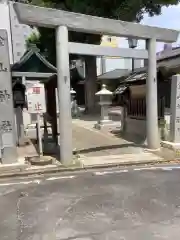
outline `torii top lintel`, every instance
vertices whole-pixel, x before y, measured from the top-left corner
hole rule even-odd
[[[21,23],[37,26],[40,26],[50,28],[54,28],[58,26],[63,25],[67,26],[69,30],[80,32],[91,33],[105,35],[105,34],[110,35],[128,37],[132,37],[140,39],[149,39],[154,38],[158,41],[167,42],[171,43],[176,41],[179,35],[179,31],[174,30],[155,27],[148,26],[136,23],[127,22],[123,21],[110,19],[87,15],[71,12],[54,9],[35,6],[26,4],[18,3],[14,3],[14,7],[19,19]]]

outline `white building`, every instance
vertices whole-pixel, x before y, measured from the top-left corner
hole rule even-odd
[[[8,34],[10,60],[11,64],[17,62],[23,55],[26,50],[26,40],[28,37],[32,32],[32,28],[26,25],[22,24],[20,24],[18,20],[15,12],[13,6],[13,1],[4,0],[0,0],[0,29],[6,29]]]
[[[124,69],[131,70],[132,68],[132,62],[133,60],[129,58],[115,57],[105,57],[104,62],[105,60],[105,72],[109,72],[114,70],[117,69]],[[101,44],[102,46],[111,47],[115,47],[128,48],[128,40],[124,38],[108,36],[103,36],[102,39]],[[102,73],[102,65],[101,58],[97,58],[97,75],[103,74]],[[134,61],[134,68],[139,68],[144,66],[144,60],[136,59]],[[138,44],[137,48],[142,47],[142,42],[139,41]]]

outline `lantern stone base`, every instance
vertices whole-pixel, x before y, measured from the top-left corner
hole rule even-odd
[[[176,143],[167,141],[162,141],[161,143],[161,147],[171,150],[173,153],[173,159],[171,160],[176,159],[180,159],[180,143]]]
[[[174,151],[179,150],[180,152],[180,143],[176,143],[167,141],[162,141],[161,144],[162,147],[167,148],[172,150],[176,150]]]
[[[121,126],[122,125],[118,122],[115,122],[111,120],[101,120],[95,124],[94,127],[94,128],[99,130],[103,129],[112,130],[116,128],[120,128]]]

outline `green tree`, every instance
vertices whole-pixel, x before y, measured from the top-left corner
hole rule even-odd
[[[40,35],[41,34],[34,32],[32,32],[30,36],[26,39],[26,47],[28,48],[32,45],[30,44],[34,44],[38,47],[39,45],[41,48]]]
[[[30,0],[30,3],[36,5],[56,8],[64,10],[86,14],[115,19],[118,19],[126,21],[134,21],[138,22],[142,19],[144,14],[147,13],[151,16],[161,14],[161,10],[163,6],[169,7],[167,6],[179,4],[180,0]],[[54,64],[56,64],[55,38],[55,32],[51,29],[39,28],[40,36],[39,41],[40,39],[41,50],[45,51],[47,52],[48,60]],[[70,32],[69,37],[70,41],[87,43],[96,44],[100,43],[101,36],[96,35],[79,33],[75,32]],[[86,67],[86,83],[93,84],[91,79],[96,79],[96,58],[91,56],[85,57]],[[75,58],[82,57],[80,56],[70,56],[70,59]]]

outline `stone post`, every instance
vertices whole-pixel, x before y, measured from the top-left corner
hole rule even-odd
[[[144,67],[147,67],[148,65],[148,59],[144,59]],[[145,43],[145,49],[148,50],[148,40],[146,40]]]
[[[21,85],[23,88],[23,91],[26,91],[25,90],[24,88],[25,87],[26,83],[26,77],[24,76],[23,75],[22,80],[18,79],[16,81],[15,85],[13,89],[15,96],[14,100],[15,102],[16,104],[15,109],[14,109],[16,117],[16,121],[17,135],[17,143],[20,147],[21,146],[25,145],[28,141],[27,137],[26,139],[25,137],[24,120],[24,110],[19,101],[22,101],[23,98],[25,101],[24,96],[25,92],[22,93],[24,94],[22,96],[21,93]],[[25,86],[23,87],[23,84]],[[16,105],[17,104],[19,104],[20,105]]]
[[[172,77],[171,90],[171,111],[170,128],[170,141],[174,143],[179,143],[180,146],[180,75],[175,75]]]
[[[70,85],[69,57],[68,44],[68,30],[66,26],[59,26],[56,30],[56,44],[57,66],[57,77],[58,81],[59,111],[59,118],[60,140],[60,158],[63,164],[69,164],[72,160],[72,128],[71,107]]]
[[[105,74],[106,72],[106,57],[104,56],[102,56],[100,60],[101,66],[101,74]]]
[[[0,135],[1,139],[2,159],[2,163],[7,164],[17,162],[16,138],[15,118],[13,105],[12,88],[12,80],[10,71],[10,67],[8,43],[8,39],[7,32],[4,30],[0,30]]]
[[[147,95],[146,104],[147,112],[146,116],[147,126],[147,144],[149,149],[158,149],[160,146],[159,141],[158,122],[158,117],[157,88],[157,75],[156,56],[156,39],[149,39],[148,42],[148,52],[149,56],[148,67],[148,78],[146,84],[146,89]]]
[[[15,109],[16,120],[17,132],[17,143],[19,146],[23,146],[25,143],[24,127],[23,123],[23,119],[22,110],[20,106],[16,108]]]

